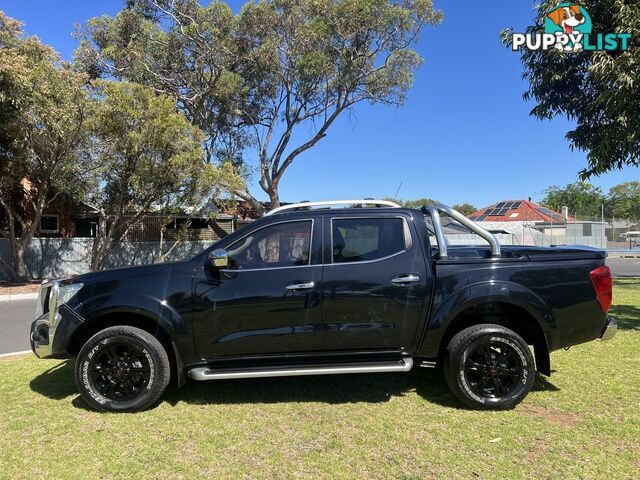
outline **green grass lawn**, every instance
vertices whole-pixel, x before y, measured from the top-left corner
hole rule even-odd
[[[151,411],[138,414],[100,414],[87,410],[75,391],[71,362],[37,360],[29,356],[0,361],[0,478],[194,478],[434,478],[640,478],[640,279],[624,279],[615,282],[613,315],[621,321],[617,337],[609,342],[594,342],[552,354],[552,378],[539,377],[532,393],[512,412],[486,412],[463,410],[448,391],[439,372],[417,369],[409,375],[389,374],[268,379],[191,383],[180,391],[169,391],[165,401]]]

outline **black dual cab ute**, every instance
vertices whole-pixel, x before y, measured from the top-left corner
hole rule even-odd
[[[461,402],[472,408],[507,409],[519,404],[531,389],[536,371],[550,376],[550,352],[600,338],[605,340],[615,336],[616,322],[607,315],[612,299],[612,282],[604,251],[583,247],[553,247],[501,246],[492,234],[448,206],[425,206],[421,210],[402,208],[389,201],[353,200],[325,202],[309,202],[281,207],[223,239],[190,260],[97,272],[43,283],[31,332],[32,349],[39,358],[75,358],[75,380],[87,405],[99,410],[136,411],[151,407],[160,399],[172,376],[180,387],[188,378],[199,381],[259,377],[410,371],[414,367],[442,367],[449,387]],[[479,246],[451,246],[443,229],[444,219],[465,227],[483,240]]]

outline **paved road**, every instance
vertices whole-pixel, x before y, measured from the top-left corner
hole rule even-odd
[[[640,258],[607,258],[607,264],[611,269],[614,277],[640,277]]]
[[[35,299],[29,300],[20,300],[4,302],[0,302],[0,354],[28,350],[30,349],[29,336],[30,323],[32,322],[35,310]]]
[[[18,351],[30,350],[28,337],[29,333],[29,327],[34,315],[35,307],[35,300],[17,300],[19,301],[0,302],[0,354]],[[640,277],[640,258],[608,258],[607,263],[616,277]]]

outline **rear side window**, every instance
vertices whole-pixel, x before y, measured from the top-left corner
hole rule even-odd
[[[332,219],[332,263],[342,263],[377,260],[401,252],[409,248],[411,244],[411,236],[406,222],[401,218],[364,218],[360,219]]]

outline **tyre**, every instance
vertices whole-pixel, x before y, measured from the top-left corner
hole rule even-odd
[[[99,411],[133,412],[147,409],[156,403],[165,391],[170,379],[170,364],[166,351],[158,340],[146,331],[131,326],[117,326],[107,328],[97,333],[87,341],[78,354],[75,366],[75,380],[81,395],[86,403],[92,408]]]
[[[481,324],[464,329],[453,337],[449,343],[444,361],[444,374],[447,384],[456,397],[468,407],[479,409],[511,409],[523,400],[531,389],[535,378],[535,367],[533,357],[527,344],[518,334],[507,328],[493,324]]]

